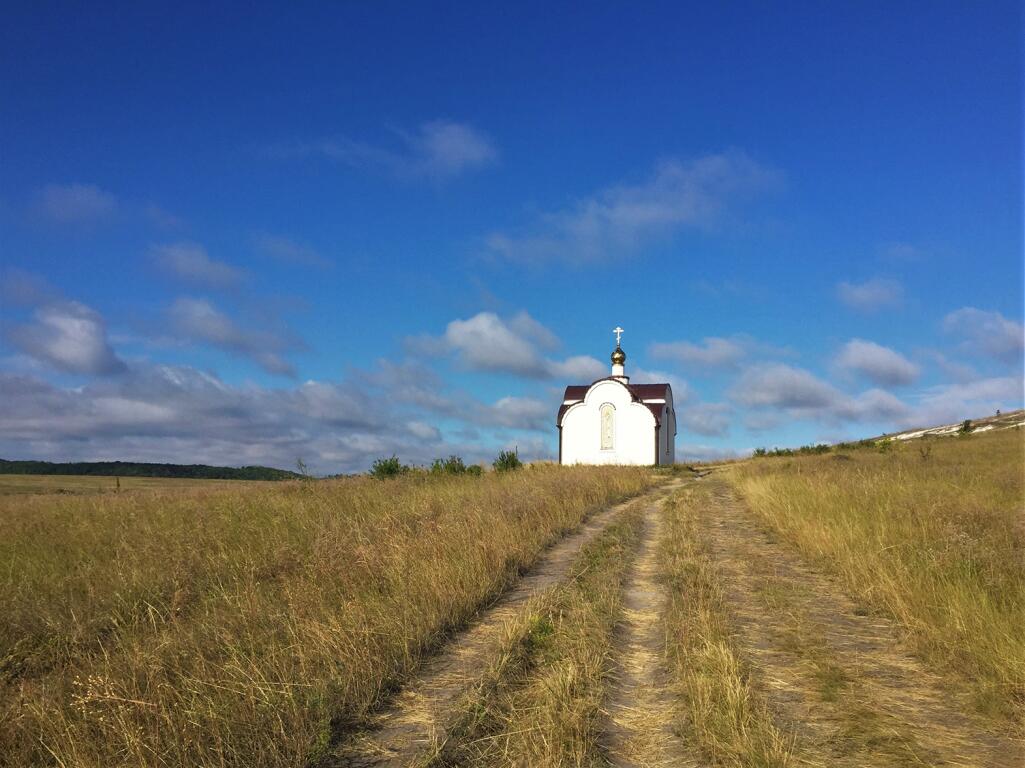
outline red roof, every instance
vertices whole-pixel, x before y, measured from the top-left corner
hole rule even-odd
[[[566,387],[564,397],[557,414],[557,426],[561,426],[563,417],[568,408],[577,403],[582,402],[588,390],[601,381],[612,380],[623,384],[631,394],[633,400],[646,405],[653,415],[657,425],[661,425],[661,415],[665,403],[650,403],[644,401],[653,400],[668,400],[672,389],[668,383],[641,384],[627,384],[621,381],[615,376],[597,380],[590,385],[572,385]]]

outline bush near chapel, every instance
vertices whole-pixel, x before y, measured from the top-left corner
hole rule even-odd
[[[433,461],[430,471],[433,474],[448,474],[455,475],[468,473],[469,469],[464,463],[463,459],[457,455],[452,455],[447,458],[438,458]]]
[[[503,450],[498,455],[493,464],[494,470],[501,472],[519,469],[523,465],[516,451],[511,451]]]
[[[409,471],[409,467],[402,464],[397,457],[394,455],[388,458],[380,458],[374,461],[369,474],[373,477],[380,479],[395,477],[399,476]]]

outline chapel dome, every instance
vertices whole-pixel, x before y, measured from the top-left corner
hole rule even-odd
[[[611,361],[613,365],[624,365],[626,358],[626,354],[621,348],[617,346],[611,356]]]

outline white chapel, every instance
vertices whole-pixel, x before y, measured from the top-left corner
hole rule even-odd
[[[676,420],[671,387],[668,383],[646,384],[632,384],[625,372],[626,355],[621,346],[622,327],[614,330],[617,345],[611,356],[612,374],[586,385],[568,385],[557,415],[560,464],[583,464],[660,465],[675,463]]]

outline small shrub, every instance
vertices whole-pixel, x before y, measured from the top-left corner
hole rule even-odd
[[[523,466],[521,461],[518,457],[518,453],[515,451],[502,450],[493,463],[495,470],[501,472],[519,469]]]
[[[830,452],[831,448],[828,444],[810,444],[801,447],[797,450],[801,454],[805,454],[818,455]]]
[[[973,432],[975,428],[970,419],[965,419],[958,430],[958,435],[967,435]]]
[[[380,458],[374,461],[370,471],[371,476],[378,479],[382,479],[396,477],[409,471],[409,467],[403,465],[395,455],[388,458]]]
[[[466,473],[472,476],[478,476],[478,477],[483,475],[483,467],[479,465],[471,465],[466,468]]]
[[[467,468],[464,463],[462,458],[456,455],[452,455],[445,459],[439,458],[433,461],[430,471],[433,474],[463,474],[467,472]]]

